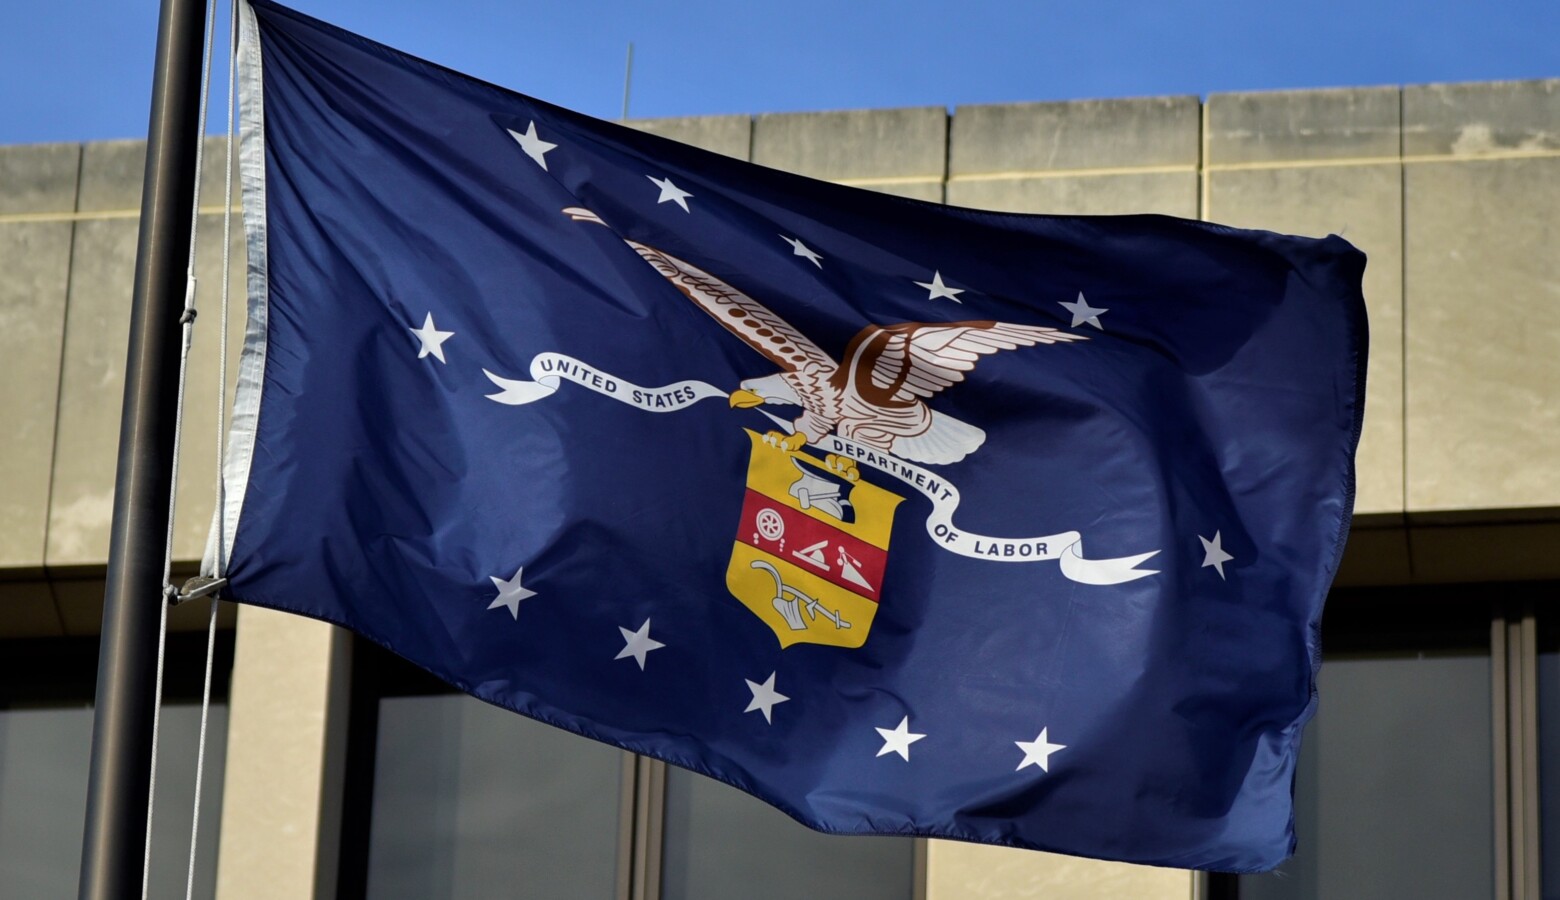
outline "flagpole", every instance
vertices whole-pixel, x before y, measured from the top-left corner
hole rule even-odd
[[[161,0],[141,211],[101,640],[79,897],[94,900],[135,897],[141,892],[155,692],[155,675],[177,393],[178,356],[197,159],[199,86],[206,12],[203,0]]]

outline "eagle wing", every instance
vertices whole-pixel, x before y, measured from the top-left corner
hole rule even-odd
[[[718,278],[686,262],[657,249],[630,240],[626,242],[644,259],[679,290],[730,332],[785,371],[805,375],[808,382],[823,382],[838,368],[838,364],[801,332],[765,306]]]
[[[893,390],[892,400],[902,403],[928,397],[964,379],[965,373],[973,369],[981,357],[1017,347],[1087,340],[1085,336],[1046,327],[986,321],[948,323],[908,323],[882,328],[889,337],[875,357],[861,361],[870,367],[870,373],[857,372],[858,383],[865,374],[879,390]]]

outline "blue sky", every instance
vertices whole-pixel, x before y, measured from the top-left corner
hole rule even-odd
[[[638,117],[1072,99],[1356,85],[1560,77],[1560,0],[1444,0],[1421,3],[1380,0],[1310,0],[1301,4],[1257,0],[1100,0],[1070,3],[999,0],[868,2],[861,0],[572,0],[294,0],[296,8],[410,52],[548,101],[607,118],[621,113],[626,45],[636,44],[631,113]],[[157,8],[156,0],[6,0],[0,10],[0,144],[138,137],[146,131]]]

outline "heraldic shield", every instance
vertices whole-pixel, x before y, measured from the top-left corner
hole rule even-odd
[[[812,455],[776,446],[754,431],[746,430],[752,444],[743,510],[726,579],[730,592],[773,629],[783,648],[802,642],[853,648],[864,645],[879,604],[895,510],[903,497],[855,478],[854,470],[836,470]]]

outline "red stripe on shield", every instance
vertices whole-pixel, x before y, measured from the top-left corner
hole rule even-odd
[[[868,599],[878,600],[888,552],[852,536],[840,529],[750,488],[746,495],[737,537],[742,542],[787,561]]]

